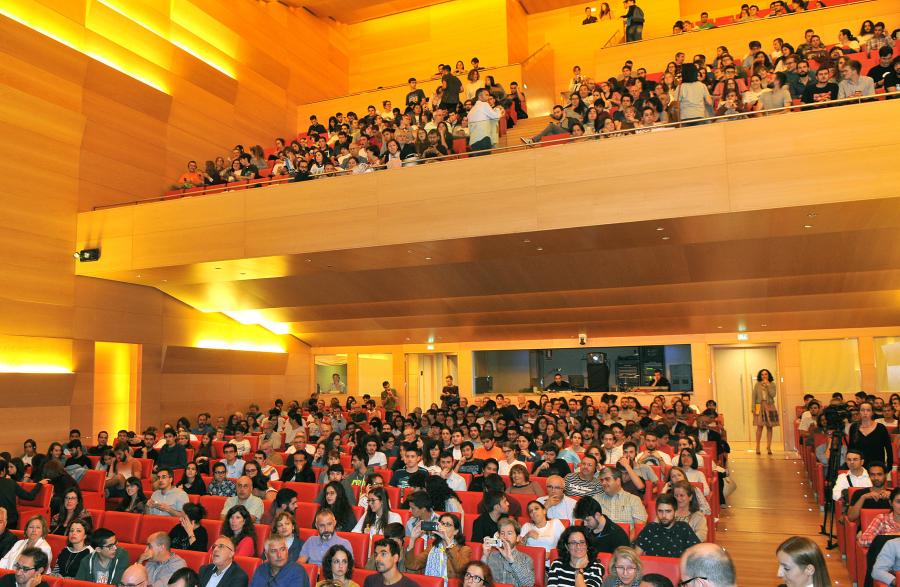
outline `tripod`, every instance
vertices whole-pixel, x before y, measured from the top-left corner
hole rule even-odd
[[[820,530],[820,534],[829,536],[826,546],[828,550],[834,549],[838,545],[834,538],[833,528],[836,514],[836,504],[833,498],[833,489],[838,475],[838,471],[841,461],[841,455],[843,444],[843,434],[842,430],[831,430],[830,441],[829,458],[824,485],[824,513],[823,522]]]

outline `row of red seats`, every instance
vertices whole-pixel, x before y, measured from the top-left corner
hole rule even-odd
[[[717,27],[729,25],[738,22],[745,22],[736,20],[736,15],[727,15],[712,19],[712,21]],[[830,8],[841,5],[858,1],[859,0],[827,0],[825,8]],[[759,18],[764,18],[768,17],[772,10],[767,8],[759,10],[757,14]]]

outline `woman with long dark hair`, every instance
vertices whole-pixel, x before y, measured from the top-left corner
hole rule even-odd
[[[90,556],[93,551],[89,544],[90,540],[91,525],[83,520],[79,519],[73,519],[66,530],[67,542],[66,547],[58,554],[56,563],[53,568],[53,574],[67,578],[75,578],[82,560]]]
[[[141,480],[137,478],[133,477],[126,480],[125,489],[125,497],[120,503],[115,511],[143,514],[146,508],[147,497],[144,493]]]
[[[231,538],[235,546],[234,554],[240,556],[256,556],[257,549],[256,542],[256,535],[253,518],[247,509],[241,505],[236,505],[229,509],[225,517],[225,522],[222,527],[222,534]]]
[[[77,486],[69,488],[63,496],[62,500],[58,509],[52,514],[50,524],[50,533],[57,535],[65,535],[68,525],[74,520],[81,520],[90,526],[92,523],[92,517],[90,512],[85,509],[82,496],[80,489]]]
[[[179,488],[189,495],[206,495],[206,485],[202,478],[196,463],[192,462],[187,464],[184,474],[181,480],[178,484]]]
[[[893,450],[889,432],[883,424],[875,422],[874,407],[872,403],[865,401],[859,404],[859,422],[855,422],[849,427],[848,448],[857,450],[861,453],[866,464],[877,462],[885,463],[889,472],[893,466]]]
[[[344,546],[340,544],[335,544],[328,549],[322,559],[322,575],[324,579],[316,584],[316,587],[332,587],[336,585],[343,587],[359,587],[358,584],[351,580],[354,566],[353,553]]]
[[[402,523],[401,517],[397,513],[390,511],[390,505],[386,490],[382,487],[375,487],[369,490],[367,497],[367,510],[364,516],[360,519],[352,530],[352,532],[361,533],[367,533],[371,535],[382,534],[389,523]]]
[[[334,513],[337,524],[337,531],[349,532],[353,530],[357,523],[354,511],[349,501],[341,483],[337,481],[330,481],[324,488],[320,494],[317,502],[321,508],[326,508],[330,510]]]

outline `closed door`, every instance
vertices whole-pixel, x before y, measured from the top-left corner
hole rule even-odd
[[[755,439],[755,430],[753,423],[752,389],[759,369],[767,369],[772,373],[774,381],[778,382],[777,365],[777,353],[775,347],[758,347],[746,348],[720,347],[714,349],[713,355],[714,367],[714,383],[715,395],[719,410],[725,417],[725,422],[729,441],[749,441]],[[775,427],[775,440],[780,440],[781,436],[780,427]],[[779,396],[776,400],[777,406],[782,415],[780,387]]]

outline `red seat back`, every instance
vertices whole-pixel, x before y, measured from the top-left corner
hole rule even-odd
[[[420,587],[443,587],[444,583],[443,578],[416,574],[407,574],[406,577],[410,579]]]
[[[643,565],[643,574],[657,573],[665,576],[671,580],[675,586],[680,582],[680,575],[679,558],[674,558],[647,556],[641,556],[641,561]]]
[[[317,584],[318,572],[319,567],[316,565],[305,563],[302,566],[306,572],[309,579],[309,585],[313,586]]]
[[[49,508],[51,499],[53,494],[53,487],[48,484],[43,486],[36,497],[31,500],[24,500],[17,497],[17,503],[19,507],[30,507],[42,509],[46,509]],[[19,483],[20,486],[27,491],[31,491],[35,487],[35,483]]]
[[[53,557],[51,561],[51,568],[58,557],[59,553],[67,546],[67,536],[48,534],[45,538],[50,547],[53,554]]]
[[[128,552],[129,561],[133,562],[137,560],[146,549],[146,544],[126,543],[119,542],[118,545]]]
[[[252,580],[253,574],[262,562],[258,557],[234,556],[234,562],[247,574],[248,578]]]
[[[135,458],[141,465],[141,479],[150,479],[152,474],[154,463],[152,459],[142,458]]]
[[[315,515],[319,508],[318,503],[298,502],[295,517],[296,523],[298,528],[312,528],[314,524]]]
[[[337,532],[336,535],[346,539],[351,543],[355,566],[359,568],[365,567],[368,559],[370,536],[366,533],[359,533]]]
[[[533,562],[533,567],[535,571],[535,587],[544,587],[545,583],[545,573],[542,571],[545,569],[546,551],[543,547],[532,547],[520,545],[516,548],[520,551],[523,552],[529,556]]]
[[[138,514],[121,512],[107,511],[104,516],[103,526],[115,533],[116,537],[119,542],[130,543],[135,543],[142,515]]]
[[[363,585],[367,577],[378,572],[374,570],[370,570],[355,566],[354,570],[353,568],[352,580],[359,585]]]
[[[223,523],[219,520],[213,520],[203,519],[201,522],[201,526],[206,529],[208,537],[208,544],[211,545],[217,540],[221,533]]]
[[[267,539],[271,531],[271,526],[260,524],[256,524],[254,527],[256,535],[256,540],[257,556],[261,557]]]
[[[205,495],[200,498],[200,504],[206,509],[207,513],[205,517],[208,519],[220,519],[223,507],[228,498],[221,496]]]
[[[105,491],[105,474],[103,471],[93,470],[87,470],[78,484],[82,492],[91,492],[103,495]]]
[[[479,492],[474,492],[467,491],[463,492],[457,492],[457,496],[458,496],[462,505],[463,512],[467,514],[478,514],[478,507],[481,503],[483,499],[483,494]]]
[[[319,490],[318,484],[314,483],[285,482],[282,487],[292,489],[297,493],[299,502],[314,502],[318,496]]]
[[[179,555],[183,559],[184,559],[188,567],[199,573],[200,568],[208,562],[209,558],[208,553],[204,552],[193,551],[177,549],[173,549],[172,552]]]
[[[136,538],[136,542],[141,544],[145,543],[150,535],[157,532],[161,532],[168,534],[179,522],[177,518],[169,516],[142,515]]]
[[[88,492],[83,492],[82,495],[84,508],[91,510],[106,510],[106,501],[104,493]],[[95,528],[97,525],[95,522]]]

